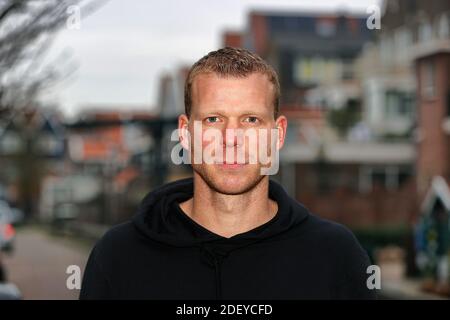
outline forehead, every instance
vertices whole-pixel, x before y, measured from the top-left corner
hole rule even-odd
[[[245,77],[222,76],[212,73],[201,73],[194,78],[192,85],[192,104],[193,108],[192,112],[205,112],[220,109],[220,111],[234,111],[273,112],[273,103],[274,87],[265,74],[259,73],[253,73]]]

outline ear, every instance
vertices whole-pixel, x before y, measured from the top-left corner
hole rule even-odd
[[[285,141],[288,123],[287,118],[284,116],[282,115],[278,117],[276,121],[276,129],[278,130],[278,134],[277,149],[280,150],[283,146]]]
[[[179,139],[181,144],[184,149],[189,150],[190,150],[190,135],[188,127],[189,123],[189,118],[184,114],[183,114],[178,117],[178,127]]]

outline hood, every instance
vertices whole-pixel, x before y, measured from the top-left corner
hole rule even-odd
[[[189,178],[171,183],[165,185],[148,194],[143,200],[137,214],[132,220],[141,237],[176,247],[195,247],[199,249],[201,261],[214,270],[215,295],[217,300],[222,298],[222,262],[234,251],[257,242],[267,241],[271,238],[276,237],[285,233],[299,224],[308,217],[307,209],[288,196],[284,189],[274,181],[269,180],[269,197],[278,202],[278,211],[274,218],[262,225],[249,231],[227,238],[223,237],[208,230],[194,221],[181,210],[178,204],[193,197],[193,179]]]
[[[180,247],[200,246],[208,243],[221,244],[234,248],[265,240],[284,233],[302,222],[308,215],[308,210],[288,195],[281,185],[269,179],[269,197],[278,203],[278,211],[274,218],[262,225],[249,231],[234,236],[230,238],[225,238],[210,231],[195,222],[180,209],[179,203],[186,201],[193,196],[193,178],[188,178],[170,183],[156,189],[145,196],[140,205],[138,212],[133,219],[133,223],[143,237],[171,246]]]

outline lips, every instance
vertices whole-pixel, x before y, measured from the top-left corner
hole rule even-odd
[[[232,163],[221,163],[217,164],[217,165],[223,168],[230,169],[236,169],[241,168],[246,164]]]
[[[232,161],[228,162],[218,162],[214,164],[220,167],[220,168],[229,169],[236,169],[244,167],[247,163],[240,163],[236,161],[231,162]]]

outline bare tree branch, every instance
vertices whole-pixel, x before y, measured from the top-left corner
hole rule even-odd
[[[43,58],[58,31],[65,26],[68,16],[67,8],[77,5],[83,14],[83,19],[96,10],[107,1],[103,0],[0,0],[0,120],[3,114],[13,108],[19,108],[32,102],[43,88],[56,83],[58,79],[62,79],[67,70],[62,70],[60,65],[54,64],[42,66]]]

